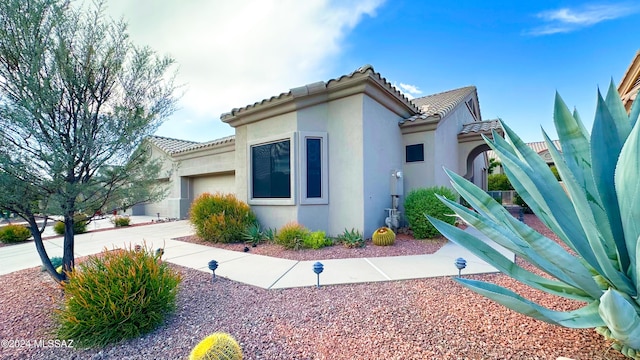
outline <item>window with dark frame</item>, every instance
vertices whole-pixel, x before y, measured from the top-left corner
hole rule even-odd
[[[291,198],[291,181],[290,140],[285,140],[251,147],[252,181],[252,198]]]
[[[413,145],[407,145],[406,148],[406,162],[417,162],[424,161],[424,144],[415,144]]]
[[[322,198],[322,138],[306,138],[306,198]]]

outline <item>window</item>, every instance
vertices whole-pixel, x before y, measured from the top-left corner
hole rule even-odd
[[[300,187],[301,195],[300,204],[328,204],[328,172],[327,149],[327,134],[323,132],[300,132],[300,162],[301,166]]]
[[[406,148],[406,162],[417,162],[424,161],[424,144],[415,144],[413,145],[407,145]]]
[[[281,199],[291,198],[291,140],[285,140],[254,146],[251,147],[251,190],[252,198],[257,199]]]

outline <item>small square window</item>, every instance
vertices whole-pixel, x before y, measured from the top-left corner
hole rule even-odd
[[[415,144],[413,145],[407,145],[406,148],[406,162],[417,162],[424,161],[424,144]]]

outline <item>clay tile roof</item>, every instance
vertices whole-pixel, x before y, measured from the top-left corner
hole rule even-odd
[[[474,122],[463,125],[463,127],[459,134],[482,133],[491,133],[492,130],[498,130],[502,129],[502,128],[498,119],[492,119],[494,120],[489,120]]]
[[[241,113],[247,111],[265,104],[274,103],[280,100],[286,101],[288,99],[298,96],[298,92],[305,93],[302,89],[307,88],[307,90],[318,91],[327,87],[334,83],[339,83],[342,81],[365,75],[374,78],[380,82],[392,93],[407,105],[417,112],[418,109],[416,105],[379,73],[375,71],[372,65],[366,64],[347,75],[343,75],[339,77],[331,79],[325,82],[320,81],[302,86],[269,98],[245,106],[240,108],[235,108],[228,112],[221,115],[223,121]]]
[[[201,143],[192,141],[190,141],[157,136],[150,136],[148,139],[159,148],[167,153],[167,154],[172,155],[215,146],[224,144],[234,142],[235,136],[233,135]]]
[[[468,86],[466,87],[460,88],[410,100],[420,109],[421,113],[400,121],[400,125],[408,121],[413,121],[421,119],[426,119],[432,116],[437,116],[442,119],[466,98],[470,94],[476,91],[476,86]]]

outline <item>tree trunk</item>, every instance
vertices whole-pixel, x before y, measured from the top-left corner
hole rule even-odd
[[[67,277],[63,274],[59,274],[53,266],[44,246],[41,233],[34,216],[30,214],[26,220],[29,224],[31,233],[34,238],[35,245],[40,258],[43,265],[45,267],[49,274],[55,281],[60,282],[64,281]]]
[[[64,216],[64,232],[63,255],[63,273],[70,272],[74,269],[75,264],[74,263],[74,218],[73,213],[69,214],[67,211]],[[62,277],[66,280],[66,274]]]

